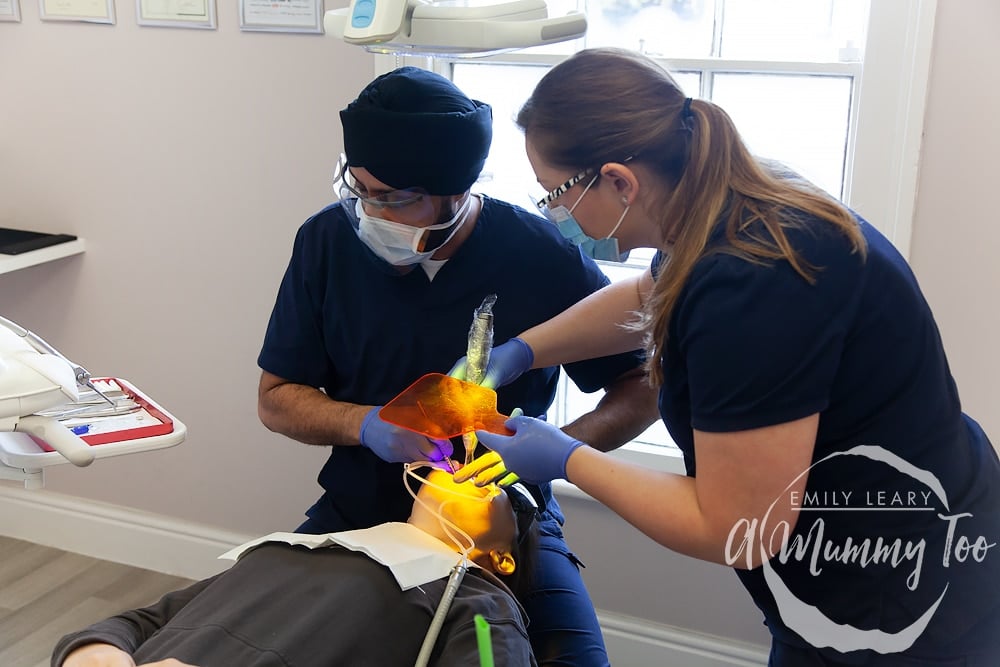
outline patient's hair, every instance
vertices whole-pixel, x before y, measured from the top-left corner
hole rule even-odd
[[[528,592],[532,590],[533,583],[533,573],[538,560],[539,538],[539,511],[519,492],[508,488],[506,490],[514,510],[519,533],[511,549],[516,565],[515,571],[509,575],[498,575],[519,601],[523,602]]]
[[[526,595],[532,590],[534,568],[538,559],[539,537],[539,530],[537,522],[533,522],[526,532],[523,538],[519,539],[512,549],[512,554],[516,563],[515,571],[509,575],[498,574],[498,576],[511,591],[518,600],[523,603]]]

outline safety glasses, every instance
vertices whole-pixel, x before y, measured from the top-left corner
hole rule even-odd
[[[341,154],[335,169],[333,177],[333,187],[342,200],[352,197],[359,199],[364,204],[376,209],[386,209],[399,210],[421,202],[429,195],[425,189],[417,187],[390,190],[373,194],[368,192],[367,188],[358,182],[351,172],[345,155]]]

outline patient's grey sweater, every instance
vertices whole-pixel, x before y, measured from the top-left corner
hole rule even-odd
[[[172,657],[199,667],[412,667],[445,587],[446,578],[402,592],[389,570],[363,554],[337,547],[313,550],[281,543],[267,543],[247,553],[227,571],[167,595],[150,607],[125,612],[60,639],[50,664],[59,667],[69,652],[89,642],[110,643],[132,654],[137,665]],[[536,665],[527,640],[525,612],[495,576],[471,567],[457,594],[432,654],[431,664],[444,667],[480,664],[473,618],[478,612],[490,623],[495,665],[521,667]]]

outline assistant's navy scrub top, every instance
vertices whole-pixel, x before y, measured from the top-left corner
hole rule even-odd
[[[871,224],[859,221],[868,246],[866,259],[851,253],[848,240],[829,225],[810,219],[804,229],[788,231],[791,244],[814,269],[815,284],[809,285],[785,260],[762,266],[732,255],[711,252],[723,239],[722,224],[714,231],[707,254],[695,266],[672,314],[663,364],[665,383],[660,392],[660,412],[672,437],[683,452],[688,475],[697,475],[693,431],[731,432],[784,423],[820,413],[817,442],[806,489],[815,503],[828,508],[839,502],[883,510],[801,512],[793,535],[805,539],[811,528],[811,544],[843,545],[846,539],[924,542],[923,563],[918,569],[913,558],[897,567],[872,563],[866,567],[819,558],[819,575],[792,557],[785,565],[772,558],[774,569],[797,598],[819,609],[835,622],[894,633],[909,625],[949,587],[928,628],[912,647],[943,645],[962,637],[970,651],[989,634],[971,628],[976,619],[1000,617],[1000,547],[993,548],[983,562],[943,563],[948,523],[937,515],[974,514],[959,520],[956,535],[985,536],[995,544],[1000,536],[1000,463],[982,428],[961,411],[958,394],[932,314],[906,261]],[[737,572],[778,639],[801,646],[803,640],[783,623],[760,567]],[[861,455],[826,457],[859,446],[876,446],[937,477],[944,489],[947,507],[923,484],[894,466]],[[933,510],[890,511],[894,498],[923,507],[926,497]],[[661,254],[654,261],[654,273],[665,259]],[[749,231],[767,234],[759,225]]]

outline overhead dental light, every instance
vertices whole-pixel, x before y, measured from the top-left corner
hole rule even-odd
[[[578,38],[586,32],[587,24],[585,15],[575,12],[550,18],[545,0],[351,0],[349,7],[327,11],[324,18],[324,26],[327,33],[376,53],[412,55],[476,56],[554,43]]]

